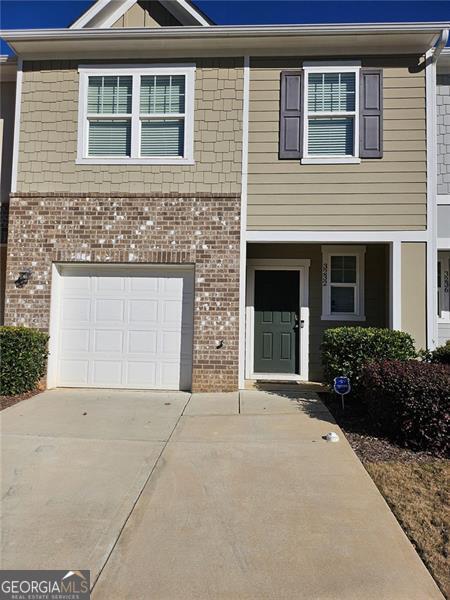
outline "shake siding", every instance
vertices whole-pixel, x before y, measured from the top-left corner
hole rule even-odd
[[[26,62],[24,66],[18,181],[18,192],[124,192],[147,193],[155,192],[198,193],[240,193],[243,83],[243,58],[204,59],[187,60],[196,64],[195,91],[194,165],[114,165],[76,164],[78,119],[78,96],[79,84],[78,63],[74,61],[56,61]],[[166,62],[181,63],[184,59],[172,59]],[[144,57],[138,64],[152,64]],[[100,64],[100,61],[81,61],[87,63]]]
[[[438,187],[437,192],[441,195],[446,195],[450,194],[450,74],[437,74],[437,140],[438,156],[437,179]]]
[[[300,68],[302,58],[256,58],[251,60],[249,129],[248,229],[306,230],[325,229],[381,230],[398,229],[414,229],[423,230],[426,226],[426,162],[425,81],[424,72],[416,70],[416,57],[399,58],[394,60],[385,58],[365,60],[362,66],[383,67],[384,83],[384,154],[382,159],[363,159],[359,165],[301,165],[299,160],[278,160],[280,71]]]

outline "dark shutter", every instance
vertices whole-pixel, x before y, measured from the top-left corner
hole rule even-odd
[[[300,159],[302,155],[302,108],[303,78],[302,71],[286,71],[281,73],[280,114],[280,127],[279,138],[280,142],[279,151],[279,159]]]
[[[361,68],[360,84],[360,158],[381,158],[383,155],[383,76],[382,69]]]

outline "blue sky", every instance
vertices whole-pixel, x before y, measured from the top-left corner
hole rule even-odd
[[[218,24],[324,23],[341,22],[450,21],[450,0],[271,0],[197,0],[197,5]],[[86,0],[0,0],[0,29],[23,28],[45,28],[66,27],[86,10],[93,2]],[[7,52],[7,46],[2,44],[2,53]]]

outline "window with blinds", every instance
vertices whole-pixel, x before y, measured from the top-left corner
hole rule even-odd
[[[178,159],[193,160],[193,85],[194,67],[174,67],[173,73],[168,72],[168,68],[159,69],[145,68],[140,70],[134,69],[118,69],[119,74],[115,75],[105,72],[90,70],[83,76],[85,95],[84,114],[80,113],[81,157],[95,163],[95,158],[120,162],[121,158],[136,162],[163,162],[167,159]]]
[[[132,76],[93,76],[89,78],[88,93],[88,119],[89,129],[88,152],[90,156],[120,156],[125,157],[130,156],[131,140],[132,85]]]
[[[355,156],[355,132],[357,100],[356,95],[356,72],[308,72],[307,80],[306,117],[307,139],[307,154],[312,157],[317,156]]]
[[[185,87],[185,76],[173,75],[161,76],[154,75],[141,77],[140,95],[141,143],[141,156],[183,156],[184,152]]]

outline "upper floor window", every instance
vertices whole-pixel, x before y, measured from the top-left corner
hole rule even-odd
[[[302,69],[281,72],[280,107],[279,159],[300,159],[304,164],[349,163],[359,163],[361,158],[383,158],[383,84],[382,69],[361,67],[359,61],[315,61],[304,63]]]
[[[305,82],[304,141],[303,158],[359,158],[358,128],[359,124],[358,106],[359,78],[359,67],[317,67],[305,67]]]
[[[110,164],[119,163],[128,164],[160,164],[193,163],[194,66],[175,67],[136,67],[80,68],[80,93],[78,162],[85,163]]]

